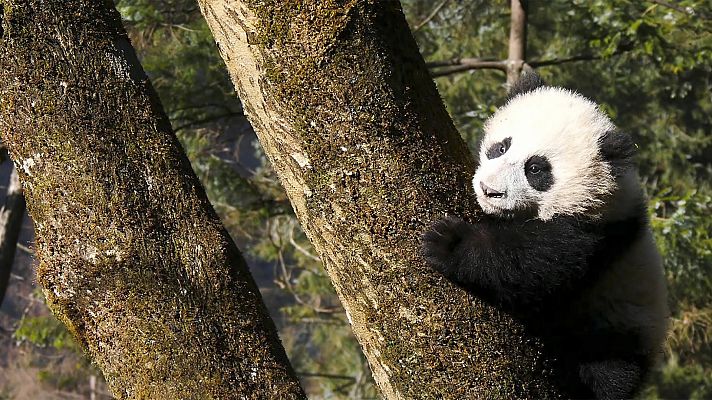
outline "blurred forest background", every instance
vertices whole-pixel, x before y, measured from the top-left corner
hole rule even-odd
[[[527,59],[550,84],[574,89],[600,103],[620,128],[631,133],[639,147],[640,174],[649,197],[649,211],[658,246],[664,257],[672,309],[672,328],[663,364],[641,398],[712,399],[712,5],[710,1],[540,0],[529,2]],[[311,399],[367,399],[379,398],[367,366],[326,273],[296,221],[289,204],[244,115],[210,33],[194,0],[117,0],[117,4],[133,42],[194,167],[218,213],[247,258],[293,364]],[[464,68],[462,59],[498,60],[507,59],[510,13],[508,0],[402,0],[404,9],[425,60],[441,67],[432,69],[438,88],[459,130],[474,151],[484,121],[506,96],[505,75],[501,70]],[[41,293],[35,288],[29,222],[24,230],[7,293],[0,314],[0,399],[46,399],[109,398],[100,374],[81,354],[62,325],[47,312]],[[6,160],[1,167],[6,178],[11,168]]]

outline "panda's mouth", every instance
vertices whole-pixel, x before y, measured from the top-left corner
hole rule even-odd
[[[480,187],[482,190],[484,195],[489,198],[501,198],[505,197],[506,193],[505,191],[500,191],[492,188],[487,185],[483,182],[480,182]]]

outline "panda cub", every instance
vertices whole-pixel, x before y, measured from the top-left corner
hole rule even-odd
[[[428,262],[446,277],[481,298],[518,316],[543,341],[546,351],[552,351],[562,370],[572,374],[563,385],[574,397],[629,398],[636,393],[662,348],[666,335],[668,314],[665,282],[660,259],[646,218],[646,203],[633,162],[635,146],[628,134],[620,132],[593,102],[572,91],[544,85],[537,75],[529,72],[512,88],[508,102],[486,122],[479,163],[473,182],[477,200],[485,215],[475,223],[469,223],[455,217],[447,217],[437,222],[424,234],[421,251]]]

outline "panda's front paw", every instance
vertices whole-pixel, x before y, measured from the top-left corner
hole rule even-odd
[[[442,273],[449,277],[456,273],[455,268],[457,268],[458,260],[457,252],[463,242],[472,231],[472,227],[468,223],[457,217],[450,216],[439,220],[429,227],[427,231],[423,234],[421,244],[421,254],[429,264]]]

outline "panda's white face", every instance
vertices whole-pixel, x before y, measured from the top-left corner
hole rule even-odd
[[[531,92],[520,95],[511,100],[488,120],[485,126],[485,135],[480,152],[480,165],[472,181],[480,205],[485,213],[503,216],[515,214],[523,214],[547,220],[558,214],[569,215],[580,213],[594,215],[617,186],[609,165],[602,159],[599,142],[604,134],[613,131],[615,127],[596,105],[582,96],[564,89],[548,87],[541,87]]]

